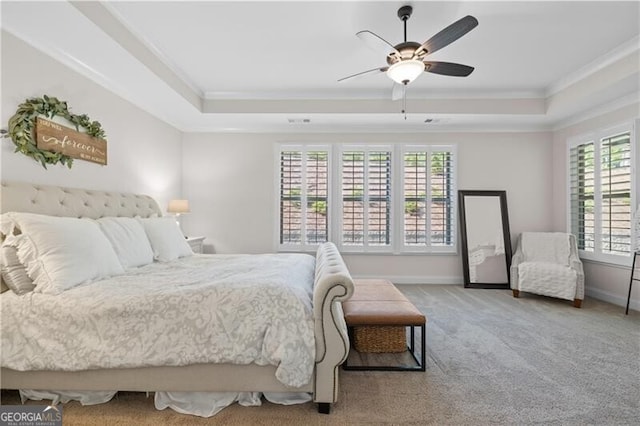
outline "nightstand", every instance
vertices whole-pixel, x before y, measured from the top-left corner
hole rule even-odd
[[[186,240],[189,245],[194,253],[203,253],[203,242],[205,238],[206,237],[200,236],[196,237],[187,237]]]

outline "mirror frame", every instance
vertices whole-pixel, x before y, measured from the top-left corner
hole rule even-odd
[[[470,288],[501,289],[510,289],[510,268],[512,255],[512,251],[506,195],[506,191],[502,190],[458,190],[458,202],[460,226],[460,231],[462,251],[462,258],[464,277],[464,288]],[[498,197],[500,202],[500,206],[505,253],[505,264],[507,281],[504,283],[470,283],[469,259],[466,223],[465,200],[466,196],[483,197]]]

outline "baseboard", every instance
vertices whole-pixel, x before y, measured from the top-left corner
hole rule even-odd
[[[626,307],[627,298],[619,296],[603,290],[586,288],[585,291],[586,295],[593,298],[607,302],[624,307]],[[638,301],[631,300],[630,305],[630,309],[636,310],[640,310],[640,302]]]
[[[463,277],[454,277],[448,276],[444,277],[426,276],[412,276],[358,275],[353,278],[360,279],[385,279],[397,284],[414,284],[418,285],[423,284],[432,285],[436,284],[445,285],[463,285]],[[624,307],[626,306],[626,297],[621,297],[615,294],[605,291],[597,289],[587,289],[585,291],[586,295],[590,297]],[[640,310],[640,301],[631,300],[630,305],[630,309],[636,310]]]
[[[405,276],[363,275],[359,275],[352,277],[356,279],[385,279],[397,284],[434,284],[457,285],[463,285],[463,277],[454,277],[448,276],[444,277],[424,276]]]

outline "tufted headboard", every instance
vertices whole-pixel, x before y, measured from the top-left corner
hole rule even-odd
[[[0,185],[0,213],[15,211],[59,216],[96,219],[106,216],[121,216],[130,217],[139,216],[145,218],[155,215],[162,216],[162,212],[154,199],[145,195],[62,187],[21,182],[2,181]],[[0,292],[5,292],[7,288],[4,282],[0,279]]]
[[[58,216],[96,219],[104,216],[149,217],[154,215],[162,216],[162,212],[154,199],[145,195],[105,191],[79,189],[19,182],[2,181],[0,185],[0,209],[2,213],[12,211],[34,213]]]

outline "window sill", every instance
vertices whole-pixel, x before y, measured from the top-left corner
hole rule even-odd
[[[369,252],[347,251],[339,250],[343,256],[355,255],[362,256],[406,256],[410,257],[425,256],[455,256],[459,254],[456,252],[419,252],[415,251],[397,252]]]
[[[343,248],[338,247],[338,249],[343,256],[407,256],[411,257],[418,256],[456,256],[459,254],[456,250],[450,251],[435,251],[431,252],[417,251],[405,251],[401,252],[387,251],[368,251],[346,250]],[[288,248],[278,248],[277,253],[299,253],[315,255],[317,248],[310,248],[305,248],[298,249]]]
[[[586,263],[603,266],[622,269],[630,270],[631,268],[632,257],[626,258],[622,261],[617,261],[615,262],[598,259],[589,258],[580,256],[580,260],[584,263]]]

